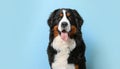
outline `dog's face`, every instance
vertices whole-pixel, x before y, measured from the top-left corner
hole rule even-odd
[[[52,13],[49,18],[48,21],[48,25],[49,25],[51,30],[53,31],[54,37],[58,36],[59,34],[63,40],[67,40],[68,37],[71,37],[75,35],[77,31],[80,31],[81,26],[83,22],[83,20],[76,10],[68,9],[58,9],[53,12]]]

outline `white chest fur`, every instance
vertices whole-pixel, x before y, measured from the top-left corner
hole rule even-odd
[[[52,64],[52,68],[55,69],[75,69],[74,64],[68,64],[67,60],[69,56],[70,51],[71,51],[75,48],[76,44],[74,39],[70,39],[70,37],[67,41],[63,41],[60,36],[59,36],[55,37],[55,39],[53,41],[52,45],[55,50],[57,50],[57,54],[55,55],[54,62]]]

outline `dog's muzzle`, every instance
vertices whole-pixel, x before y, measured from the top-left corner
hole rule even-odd
[[[62,22],[61,26],[62,28],[66,28],[68,25],[68,23],[66,22]]]

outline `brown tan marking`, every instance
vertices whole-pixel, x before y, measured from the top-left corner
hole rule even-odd
[[[75,66],[75,69],[79,69],[79,67],[77,63]]]
[[[63,13],[60,13],[59,16],[62,17],[63,15]]]
[[[72,25],[71,28],[71,32],[69,34],[71,37],[76,33],[77,29],[76,27]]]
[[[58,34],[58,26],[54,26],[53,30],[54,34],[54,37],[58,36],[59,32]]]
[[[71,14],[69,13],[65,14],[69,17]]]

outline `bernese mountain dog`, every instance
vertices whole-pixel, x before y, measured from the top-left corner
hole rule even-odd
[[[50,28],[49,40],[49,44],[47,50],[49,60],[50,68],[53,69],[86,69],[86,65],[85,61],[86,63],[85,54],[85,45],[83,40],[81,31],[81,27],[83,23],[83,19],[82,18],[76,10],[67,8],[63,8],[61,9],[57,9],[52,12],[48,20],[48,24]]]

